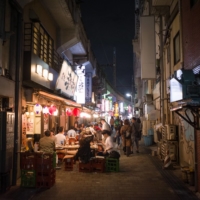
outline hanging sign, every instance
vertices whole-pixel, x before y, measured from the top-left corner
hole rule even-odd
[[[92,73],[90,72],[88,73],[86,73],[85,76],[86,81],[85,82],[85,102],[87,103],[91,103],[92,99]]]
[[[68,96],[74,96],[74,93],[76,89],[78,78],[77,74],[73,71],[71,66],[64,60],[62,66],[59,76],[57,80],[56,86],[56,90],[60,90],[61,92],[62,93]]]
[[[77,98],[76,102],[81,104],[85,104],[85,66],[77,66],[76,72],[78,76],[77,91],[76,89]]]

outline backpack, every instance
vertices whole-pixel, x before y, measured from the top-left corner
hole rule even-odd
[[[120,154],[116,151],[114,150],[112,151],[111,151],[108,157],[110,158],[114,158],[119,159],[120,158]]]
[[[131,132],[127,130],[125,133],[125,137],[126,139],[130,139],[131,137]]]

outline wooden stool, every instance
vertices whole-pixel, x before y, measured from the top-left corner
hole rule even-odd
[[[74,156],[75,155],[65,155],[63,159],[63,160],[65,164],[65,171],[72,171],[73,170]]]

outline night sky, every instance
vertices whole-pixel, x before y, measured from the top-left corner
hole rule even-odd
[[[112,85],[113,83],[113,71],[112,67],[105,66],[108,64],[113,65],[113,49],[116,48],[116,75],[117,90],[124,95],[131,92],[131,82],[133,71],[133,51],[132,40],[134,37],[134,0],[82,0],[81,7],[81,11],[82,19],[85,29],[87,36],[91,43],[92,50],[96,58],[99,65],[104,66],[104,70],[107,78]]]

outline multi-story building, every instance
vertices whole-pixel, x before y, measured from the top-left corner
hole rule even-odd
[[[154,128],[154,140],[158,145],[158,153],[163,160],[165,156],[166,150],[170,150],[171,159],[175,162],[179,163],[181,167],[186,166],[190,168],[190,170],[195,172],[195,182],[196,190],[199,190],[199,162],[198,139],[199,119],[198,115],[199,99],[199,85],[198,81],[199,67],[199,45],[198,32],[199,28],[198,19],[199,19],[198,10],[200,5],[198,1],[183,1],[179,0],[163,1],[165,0],[139,1],[136,0],[135,12],[136,18],[135,37],[133,41],[133,50],[135,55],[134,78],[137,93],[136,98],[138,103],[141,98],[142,106],[137,103],[135,107],[139,112],[139,116],[143,117],[145,127],[143,134],[148,135],[148,129]]]

